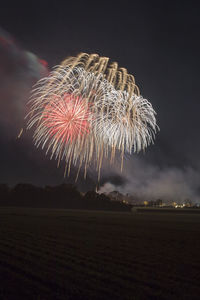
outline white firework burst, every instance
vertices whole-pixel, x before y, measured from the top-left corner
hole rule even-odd
[[[54,155],[59,165],[60,161],[64,158],[69,175],[71,164],[78,165],[80,171],[81,166],[85,166],[85,174],[90,163],[95,161],[99,175],[103,158],[110,156],[110,160],[113,161],[116,150],[121,151],[122,161],[124,152],[138,152],[145,149],[153,141],[157,128],[155,114],[151,104],[141,96],[126,91],[118,90],[108,81],[102,73],[97,73],[88,71],[81,67],[61,66],[56,67],[49,76],[40,80],[33,89],[32,96],[29,103],[31,112],[27,115],[28,121],[27,129],[35,127],[35,131],[33,136],[36,146],[46,147],[46,154],[51,150],[51,159]]]

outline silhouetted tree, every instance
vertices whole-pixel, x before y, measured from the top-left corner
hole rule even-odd
[[[20,183],[10,190],[7,185],[3,184],[0,185],[0,206],[13,206],[36,207],[57,208],[80,209],[107,210],[130,210],[129,206],[118,201],[111,201],[109,197],[103,194],[99,194],[94,191],[88,191],[83,197],[74,185],[64,183],[60,185],[56,186],[37,187],[31,184]]]
[[[7,184],[0,184],[0,202],[1,204],[5,202],[5,204],[8,200],[10,190]]]

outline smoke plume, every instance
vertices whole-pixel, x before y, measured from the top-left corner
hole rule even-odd
[[[6,32],[0,29],[0,97],[0,111],[1,109],[0,127],[1,133],[4,133],[8,137],[16,136],[24,124],[24,117],[26,113],[30,90],[34,83],[40,78],[48,73],[47,64],[44,60],[40,60],[37,56],[30,52],[21,49],[10,35]]]
[[[145,200],[149,201],[161,199],[166,203],[170,203],[174,201],[178,203],[182,203],[187,200],[190,200],[195,203],[200,202],[199,191],[200,175],[198,171],[189,166],[184,168],[172,167],[165,167],[161,168],[145,161],[145,159],[133,157],[125,162],[124,169],[121,174],[115,169],[115,175],[108,173],[99,190],[99,193],[108,193],[114,191],[119,191],[120,193],[132,195],[135,200],[142,202]]]

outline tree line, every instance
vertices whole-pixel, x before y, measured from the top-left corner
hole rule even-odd
[[[94,191],[89,191],[85,194],[80,193],[76,187],[76,186],[69,184],[63,184],[56,186],[52,186],[38,187],[31,184],[20,183],[15,186],[11,188],[6,184],[0,184],[0,206],[14,206],[27,207],[50,208],[80,209],[102,210],[125,211],[131,211],[131,206],[121,202],[115,201],[111,201],[109,197],[104,194],[99,194]]]

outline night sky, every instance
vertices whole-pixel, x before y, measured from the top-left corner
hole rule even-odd
[[[28,2],[24,4],[6,2],[0,12],[0,107],[1,111],[0,122],[0,182],[12,185],[21,182],[27,182],[39,185],[52,184],[58,184],[63,182],[63,168],[57,169],[55,161],[49,161],[41,150],[34,148],[29,131],[19,139],[15,139],[22,125],[31,86],[54,66],[70,55],[75,55],[80,52],[97,53],[102,56],[107,56],[134,75],[142,95],[150,101],[157,113],[157,119],[160,130],[156,137],[155,144],[150,146],[144,154],[134,155],[126,157],[123,173],[121,174],[118,168],[110,170],[105,167],[102,172],[101,191],[109,191],[116,189],[124,193],[131,193],[142,199],[146,198],[151,199],[159,198],[182,201],[187,198],[200,203],[200,167],[199,112],[200,108],[199,95],[199,55],[200,51],[199,26],[199,6],[196,1],[144,1],[132,1],[128,4],[122,1],[118,4],[115,2],[104,5],[99,2],[94,2],[90,5],[84,2],[54,1]],[[79,189],[89,189],[95,186],[93,179],[94,172],[91,168],[88,181],[79,180]],[[69,181],[73,182],[73,173]]]

